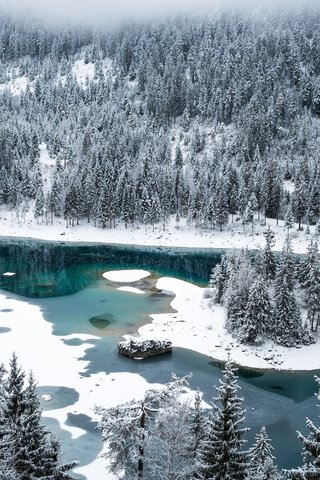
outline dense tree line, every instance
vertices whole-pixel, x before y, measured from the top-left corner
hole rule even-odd
[[[258,343],[270,338],[280,345],[291,346],[314,343],[313,332],[317,331],[320,324],[320,256],[317,243],[312,240],[309,246],[307,255],[298,263],[294,258],[289,235],[286,240],[278,260],[272,251],[273,239],[273,232],[268,228],[265,232],[266,243],[264,249],[253,255],[247,251],[243,251],[226,254],[220,263],[213,270],[210,278],[209,285],[212,289],[212,301],[223,304],[227,310],[226,329],[245,343]],[[301,320],[304,315],[305,321]]]
[[[126,225],[140,223],[165,225],[170,215],[185,217],[195,226],[221,229],[235,218],[254,226],[255,219],[264,220],[265,216],[285,219],[289,229],[293,222],[316,225],[320,217],[320,185],[317,140],[319,133],[320,98],[320,34],[317,9],[300,11],[268,13],[264,16],[235,13],[221,13],[204,18],[197,16],[123,26],[115,29],[54,28],[35,20],[2,15],[0,19],[0,201],[22,213],[31,208],[39,221],[50,221],[56,216],[63,216],[69,224],[87,220],[103,227],[113,227],[120,221]],[[46,143],[56,166],[51,179],[44,178],[40,160],[40,143]],[[93,67],[93,76],[81,85],[77,80],[74,64],[80,58]],[[27,85],[18,95],[9,88],[17,78],[25,78]]]
[[[15,353],[11,358],[8,372],[2,364],[0,367],[0,476],[2,480],[71,480],[75,478],[69,474],[70,470],[76,466],[76,462],[61,465],[59,461],[60,453],[60,444],[57,438],[42,424],[40,402],[37,393],[35,380],[31,372],[26,382],[25,373],[18,364]]]
[[[310,432],[307,437],[297,432],[303,444],[303,465],[299,468],[280,472],[274,462],[273,448],[264,426],[256,435],[254,445],[248,449],[246,445],[245,435],[249,429],[245,425],[245,416],[242,407],[242,398],[238,396],[239,388],[235,366],[230,359],[226,363],[220,385],[216,387],[217,397],[213,399],[212,408],[208,411],[201,408],[201,396],[198,391],[193,399],[185,398],[188,377],[180,378],[173,377],[171,381],[160,390],[148,390],[142,400],[131,402],[107,409],[100,407],[96,409],[101,418],[99,426],[108,449],[104,455],[110,462],[110,470],[125,479],[172,480],[279,480],[289,479],[314,480],[320,477],[319,452],[320,445],[319,428],[308,418],[307,425]]]

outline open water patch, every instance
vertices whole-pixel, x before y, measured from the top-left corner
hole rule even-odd
[[[7,327],[0,327],[0,334],[2,334],[7,333],[11,331],[11,329]]]
[[[40,398],[41,407],[43,411],[59,409],[65,407],[74,405],[79,399],[79,393],[75,389],[67,387],[61,386],[37,386],[37,392]],[[50,397],[50,400],[46,400],[44,399]]]
[[[64,344],[68,346],[72,346],[76,347],[80,346],[84,344],[90,344],[94,345],[96,341],[92,339],[84,340],[83,340],[80,338],[74,338],[70,339],[64,339],[62,340]]]

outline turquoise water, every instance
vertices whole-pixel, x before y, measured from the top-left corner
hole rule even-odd
[[[204,391],[204,399],[208,402],[216,395],[214,387],[218,382],[221,372],[220,368],[207,357],[184,349],[175,349],[171,355],[134,362],[117,354],[116,344],[124,334],[136,333],[138,327],[149,320],[148,314],[172,311],[170,305],[171,297],[152,291],[158,275],[172,275],[202,284],[207,282],[211,269],[220,258],[222,250],[157,249],[137,247],[122,247],[98,245],[65,245],[46,242],[14,241],[7,239],[0,243],[0,288],[25,296],[27,302],[37,305],[41,308],[45,319],[53,325],[53,335],[75,334],[75,338],[64,341],[68,346],[81,345],[82,341],[77,335],[88,333],[98,337],[89,341],[93,346],[85,352],[83,359],[89,363],[81,375],[86,376],[99,372],[136,372],[149,382],[166,383],[173,372],[180,376],[193,372],[191,386]],[[248,437],[249,445],[257,430],[264,424],[272,438],[278,465],[284,468],[300,465],[301,446],[295,435],[297,428],[305,433],[305,415],[316,421],[318,414],[314,394],[316,387],[313,377],[314,373],[302,373],[270,372],[263,374],[241,370],[240,375],[241,393],[244,398],[247,424],[252,428]],[[68,453],[68,458],[81,458],[83,465],[92,461],[100,451],[100,438],[88,416],[69,413],[68,424],[86,429],[86,434],[75,441],[66,431],[59,431],[64,448]],[[102,279],[102,273],[113,268],[143,268],[154,272],[150,279],[139,281],[135,286],[146,291],[143,296],[116,290],[117,285]],[[55,392],[59,400],[55,408],[73,404],[78,394],[73,390],[47,386],[44,391]],[[2,277],[5,271],[16,272],[15,277]],[[58,429],[56,421],[48,419],[47,423],[53,428]],[[43,408],[52,408],[52,404],[43,403]]]
[[[7,238],[0,241],[0,288],[32,298],[52,297],[73,294],[95,282],[105,270],[117,268],[142,268],[163,275],[169,275],[198,283],[203,285],[207,284],[212,267],[220,260],[223,250],[193,250],[182,248],[142,247],[132,246],[119,246],[95,244],[88,245],[70,244],[15,239]],[[16,272],[15,277],[2,277],[4,272]]]

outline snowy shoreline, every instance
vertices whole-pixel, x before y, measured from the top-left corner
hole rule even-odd
[[[175,296],[171,303],[171,307],[176,311],[175,313],[151,315],[153,321],[139,329],[140,335],[144,338],[163,340],[167,338],[172,341],[173,346],[192,350],[209,357],[217,362],[225,362],[230,351],[231,358],[239,367],[253,370],[268,371],[272,370],[293,372],[314,371],[320,369],[320,359],[318,355],[319,346],[318,342],[312,345],[295,348],[283,347],[270,341],[258,346],[252,346],[241,344],[230,335],[224,328],[225,314],[225,309],[218,305],[210,308],[209,304],[210,300],[204,296],[206,289],[175,278],[163,277],[158,280],[156,285],[158,289],[172,292]]]
[[[147,334],[152,338],[163,339],[169,337],[175,346],[196,351],[220,362],[227,359],[227,350],[231,349],[232,357],[239,367],[257,370],[308,371],[320,369],[320,360],[317,355],[318,343],[297,349],[281,347],[270,341],[261,346],[248,346],[240,344],[224,330],[224,309],[216,304],[213,309],[208,306],[209,300],[203,298],[205,289],[176,279],[162,277],[157,284],[158,289],[170,291],[176,296],[171,304],[178,314],[151,315],[153,322],[142,327],[143,336]],[[159,238],[160,227],[155,226],[155,232],[150,228],[133,229],[129,228],[105,229],[97,228],[90,225],[81,225],[63,230],[61,236],[61,227],[57,224],[45,226],[37,225],[35,221],[30,220],[32,227],[24,225],[19,229],[10,227],[10,222],[5,223],[5,228],[1,228],[1,238],[8,241],[23,240],[57,242],[70,245],[77,244],[107,245],[141,248],[163,248],[216,249],[249,248],[256,249],[264,245],[265,240],[263,232],[266,228],[261,226],[258,235],[249,235],[235,231],[211,232],[196,231],[185,225],[177,230],[172,222]],[[295,254],[305,254],[310,237],[303,232],[293,231],[292,243]],[[280,251],[287,231],[280,227],[276,227],[271,220],[268,224],[274,229],[276,242],[273,251]],[[120,280],[130,284],[132,276],[128,270],[128,281],[125,277]],[[129,287],[132,293],[142,293],[133,289]]]
[[[103,229],[84,222],[74,226],[66,228],[66,222],[62,219],[55,219],[54,223],[46,225],[42,223],[38,223],[29,210],[26,214],[24,220],[18,219],[13,212],[0,208],[0,239],[18,239],[56,242],[69,244],[74,243],[119,245],[147,247],[170,247],[208,249],[239,249],[243,248],[256,249],[264,246],[265,240],[263,233],[268,225],[274,231],[275,235],[274,251],[281,251],[288,232],[281,220],[277,226],[276,220],[267,219],[267,225],[256,224],[253,234],[250,226],[245,229],[237,222],[228,224],[222,232],[208,229],[197,229],[187,224],[186,219],[181,219],[178,228],[173,216],[164,230],[162,224],[158,224],[153,227],[141,225],[139,227],[125,226],[120,223],[114,228]],[[290,232],[292,240],[292,247],[295,253],[300,254],[306,253],[307,247],[315,227],[310,227],[311,234],[307,235],[304,231],[298,231],[295,226]]]

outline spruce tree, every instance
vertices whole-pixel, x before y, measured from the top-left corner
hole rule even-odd
[[[236,368],[232,361],[228,360],[223,371],[223,380],[220,380],[220,386],[216,388],[218,397],[214,399],[215,403],[213,405],[214,413],[209,416],[208,428],[206,440],[203,447],[202,460],[203,467],[200,472],[202,479],[213,480],[246,480],[248,471],[248,456],[247,452],[243,450],[245,443],[243,436],[249,430],[243,426],[244,420],[244,412],[241,408],[243,399],[238,397],[237,393],[240,388],[237,381]]]
[[[308,247],[308,252],[304,260],[301,262],[299,270],[299,279],[304,291],[305,302],[307,309],[307,319],[310,325],[311,331],[316,331],[320,322],[320,257],[317,243],[312,241],[311,241]]]
[[[273,280],[275,276],[276,269],[276,265],[275,258],[273,253],[272,248],[274,244],[274,232],[270,229],[269,225],[267,229],[264,233],[266,243],[261,255],[261,263],[263,270],[263,272],[267,280]]]
[[[309,344],[313,342],[312,336],[302,326],[301,312],[295,296],[294,289],[296,278],[296,272],[293,253],[289,236],[287,237],[282,252],[278,267],[274,286],[275,290],[274,332],[276,342],[282,345],[289,346],[294,346],[298,344]]]
[[[290,470],[285,472],[287,478],[293,480],[319,480],[320,476],[320,426],[316,426],[308,417],[306,420],[306,424],[310,434],[306,437],[299,432],[298,432],[298,438],[303,442],[303,450],[302,454],[303,458],[303,465],[299,468]],[[320,400],[320,390],[316,395],[317,399]],[[320,385],[320,378],[315,377],[317,383]]]
[[[310,325],[311,331],[317,331],[318,327],[320,324],[320,262],[316,262],[311,268],[308,277],[308,286],[306,289],[307,318]]]
[[[273,448],[270,442],[270,440],[266,432],[265,426],[263,426],[260,431],[256,434],[255,443],[249,451],[249,472],[248,479],[253,480],[280,480],[280,474],[277,468],[274,464],[274,457],[272,453]]]
[[[250,290],[240,335],[242,340],[247,343],[253,343],[258,340],[263,336],[267,334],[267,332],[271,330],[272,310],[269,294],[264,279],[258,275],[257,278],[252,285]]]
[[[9,372],[6,378],[2,374],[2,390],[0,406],[0,470],[3,465],[7,476],[6,480],[11,480],[10,474],[13,473],[15,479],[24,480],[36,479],[57,480],[74,480],[68,471],[76,466],[76,461],[65,465],[59,465],[60,446],[57,441],[41,423],[41,413],[40,402],[36,392],[36,385],[32,374],[30,374],[27,387],[24,388],[25,372],[18,366],[17,357],[14,353],[10,361]]]

